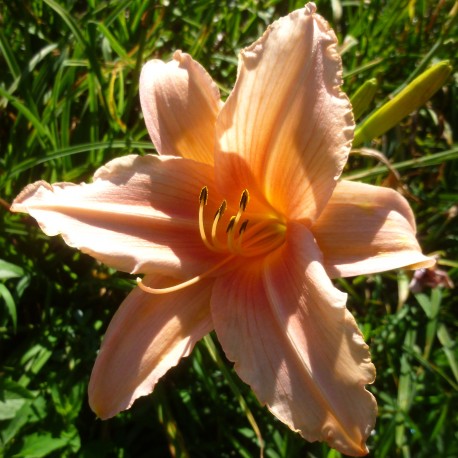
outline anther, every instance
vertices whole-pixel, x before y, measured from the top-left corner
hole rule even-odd
[[[236,215],[231,216],[226,227],[226,233],[227,239],[225,243],[218,241],[218,226],[223,216],[227,209],[227,201],[223,200],[214,215],[213,222],[211,226],[211,237],[207,238],[204,217],[204,208],[208,201],[208,187],[204,186],[201,190],[199,196],[199,229],[202,240],[206,247],[212,251],[217,252],[229,252],[235,255],[252,256],[256,256],[279,246],[278,243],[283,243],[283,238],[276,237],[277,230],[272,226],[273,220],[258,222],[254,221],[248,228],[249,222],[248,218],[242,221],[242,215],[246,211],[250,198],[248,190],[244,189],[241,195],[239,203],[239,208]],[[200,280],[196,278],[185,282],[180,286],[187,286]],[[139,282],[139,286],[146,291],[151,292],[155,292],[154,288],[149,288]],[[162,292],[174,290],[174,286],[170,288],[165,288]]]
[[[206,205],[208,200],[208,190],[207,186],[204,186],[201,190],[200,192],[199,199],[200,204]]]
[[[241,225],[239,231],[239,235],[242,235],[245,231],[247,227],[249,220],[244,220]]]
[[[245,232],[247,228],[249,220],[247,219],[248,220],[244,220],[240,226],[239,231],[239,236],[235,244],[235,249],[237,253],[241,253],[242,251],[242,245],[243,235]]]
[[[238,224],[244,211],[245,211],[249,200],[249,193],[246,188],[242,193],[239,205],[239,209],[235,217],[232,216],[226,231],[228,233],[227,244],[229,250],[233,252],[237,250],[234,244],[234,229]]]
[[[199,201],[200,205],[199,206],[199,230],[202,240],[207,248],[211,250],[215,249],[207,239],[205,231],[203,213],[204,207],[207,203],[208,199],[208,189],[206,185],[200,190]]]
[[[227,205],[226,200],[223,200],[220,206],[216,212],[215,213],[214,219],[215,221],[220,219],[225,212],[227,207]]]
[[[214,220],[212,225],[211,234],[212,241],[214,245],[217,249],[223,249],[223,247],[220,243],[217,238],[217,227],[220,220],[222,216],[225,212],[227,207],[227,204],[225,200],[223,200],[220,206],[216,212],[214,218]]]
[[[226,230],[226,233],[229,233],[233,228],[237,217],[233,216],[231,217]]]
[[[249,193],[247,189],[245,189],[242,193],[239,206],[242,211],[245,211],[249,200]]]

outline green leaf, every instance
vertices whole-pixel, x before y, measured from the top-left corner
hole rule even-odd
[[[44,2],[50,6],[62,19],[68,26],[72,33],[77,39],[81,45],[86,46],[86,42],[79,26],[72,16],[62,5],[57,2],[53,0],[44,0]]]
[[[0,86],[0,96],[4,97],[34,126],[44,147],[46,145],[45,140],[46,138],[51,145],[55,146],[53,137],[52,137],[48,128],[39,118],[36,114],[35,114],[18,98],[12,95],[7,91]]]
[[[42,158],[31,158],[19,164],[9,172],[11,176],[21,173],[34,167],[39,164],[81,153],[89,153],[96,150],[119,149],[138,149],[153,150],[154,146],[151,142],[139,141],[117,140],[112,141],[89,143],[69,146],[64,148],[58,149],[47,154],[47,156]]]
[[[24,275],[24,271],[22,267],[16,265],[0,259],[0,279],[6,279],[22,277]]]
[[[3,26],[0,30],[0,50],[6,61],[8,67],[10,71],[14,78],[20,78],[21,70],[13,51],[10,45],[9,41],[5,36],[3,32]]]
[[[40,458],[46,456],[51,453],[64,447],[67,445],[67,439],[54,437],[49,433],[34,433],[25,437],[23,444],[19,452],[14,457],[35,458]]]
[[[0,382],[0,420],[5,420],[14,418],[23,407],[25,403],[29,402],[36,397],[36,393],[30,391],[14,381],[7,379],[2,379]]]
[[[127,62],[130,60],[128,55],[126,51],[116,38],[103,23],[95,23],[110,44],[112,50],[113,49],[120,58]]]
[[[8,289],[4,284],[0,283],[0,295],[3,299],[11,319],[13,327],[14,332],[16,332],[17,326],[17,314],[16,305],[13,297]]]
[[[415,169],[424,167],[428,167],[436,165],[441,165],[446,162],[455,161],[458,157],[458,146],[451,149],[433,154],[421,156],[417,158],[411,159],[404,161],[393,163],[390,165],[396,170],[400,170]],[[357,171],[350,173],[344,175],[344,178],[350,180],[358,180],[377,176],[386,173],[387,168],[383,166],[377,166],[367,170]]]
[[[456,381],[458,382],[458,364],[456,356],[456,342],[452,340],[448,331],[447,327],[443,324],[441,324],[437,331],[438,338],[443,347],[443,349],[449,362],[452,371]]]
[[[368,109],[374,98],[378,87],[376,78],[372,78],[372,79],[365,81],[351,98],[351,102],[353,109],[354,120],[358,120],[362,115]]]
[[[26,387],[30,381],[32,376],[38,374],[49,359],[52,354],[52,350],[43,346],[39,344],[36,344],[29,349],[22,357],[20,363],[22,368],[25,369],[22,376],[19,378],[19,383]]]
[[[7,399],[5,400],[0,400],[0,421],[14,418],[19,410],[20,410],[27,401],[28,400],[22,399]]]
[[[381,135],[393,127],[405,117],[420,107],[427,101],[443,86],[450,75],[452,70],[449,61],[442,61],[427,70],[419,76],[393,98],[379,108],[357,127],[352,147],[356,147]]]

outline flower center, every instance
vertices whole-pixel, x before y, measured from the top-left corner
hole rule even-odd
[[[143,291],[153,294],[164,294],[180,290],[197,283],[203,279],[211,276],[239,256],[251,258],[264,255],[278,248],[285,242],[286,224],[277,217],[266,214],[259,215],[251,214],[252,218],[242,219],[250,199],[249,193],[247,189],[242,192],[237,213],[229,218],[225,231],[221,230],[222,219],[227,209],[227,203],[223,199],[213,218],[209,238],[205,226],[204,209],[208,202],[208,189],[205,185],[199,195],[199,210],[198,214],[199,226],[199,231],[203,242],[208,249],[226,255],[222,260],[203,273],[199,275],[174,286],[163,288],[152,288],[144,284],[141,279],[137,277],[137,284]],[[222,231],[224,235],[224,241],[220,240]]]
[[[276,217],[270,217],[264,214],[262,218],[254,216],[253,221],[249,218],[242,221],[242,217],[246,210],[250,197],[247,188],[242,192],[237,213],[230,218],[225,231],[225,239],[222,243],[218,237],[219,228],[221,220],[227,208],[227,204],[224,199],[216,211],[211,228],[211,236],[207,237],[204,221],[204,208],[207,204],[208,200],[208,189],[205,185],[202,189],[199,196],[199,229],[202,240],[208,249],[218,252],[229,252],[233,254],[248,257],[253,257],[268,253],[274,250],[283,244],[285,231],[285,224]]]

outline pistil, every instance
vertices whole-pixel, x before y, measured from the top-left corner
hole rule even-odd
[[[170,287],[160,288],[154,288],[147,286],[143,283],[142,279],[138,277],[136,280],[139,287],[141,289],[145,292],[152,294],[165,294],[175,292],[195,284],[204,279],[210,276],[226,264],[233,260],[235,256],[233,255],[227,257],[221,261],[205,272],[194,277],[190,279],[176,285]]]

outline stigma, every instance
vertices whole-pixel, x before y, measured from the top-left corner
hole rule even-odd
[[[201,190],[199,196],[199,211],[198,218],[200,235],[205,246],[212,251],[250,257],[266,254],[282,245],[285,238],[286,226],[276,215],[255,215],[245,218],[250,198],[249,190],[244,189],[241,194],[237,212],[229,218],[224,232],[221,229],[222,219],[228,207],[226,200],[223,200],[214,214],[210,232],[206,230],[204,214],[204,210],[208,203],[208,189],[205,185]]]

